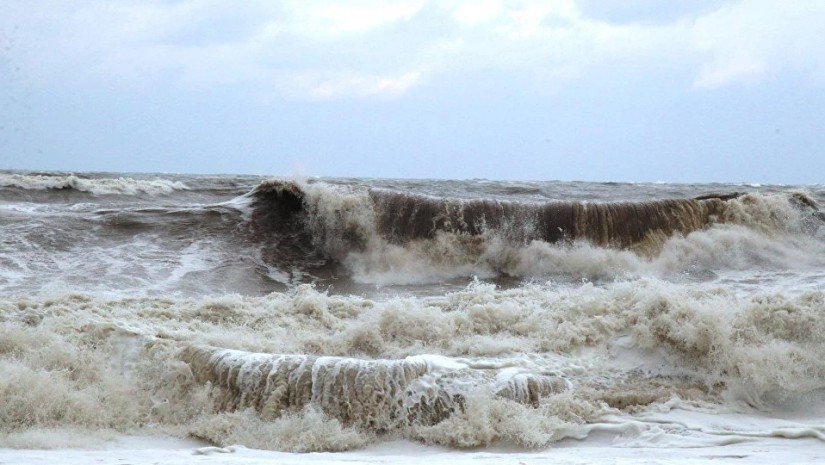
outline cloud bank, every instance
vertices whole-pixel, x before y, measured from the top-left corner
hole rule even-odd
[[[42,2],[6,1],[0,4],[1,53],[6,66],[20,69],[33,84],[73,88],[96,87],[139,90],[163,87],[203,92],[233,86],[254,88],[255,98],[296,100],[397,99],[447,81],[458,82],[480,72],[495,72],[524,79],[539,92],[556,93],[573,83],[611,73],[642,81],[661,71],[683,75],[685,88],[703,91],[770,80],[788,73],[804,85],[821,86],[825,81],[825,48],[817,45],[825,19],[825,3],[813,0],[778,3],[770,0],[677,2],[668,8],[650,0],[620,2],[591,0],[371,1],[251,1],[240,4],[207,0],[161,1],[94,0],[79,2]]]

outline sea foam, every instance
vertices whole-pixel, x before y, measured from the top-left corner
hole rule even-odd
[[[818,315],[825,298],[819,291],[792,296],[769,294],[741,297],[726,289],[639,279],[632,282],[570,288],[536,284],[502,290],[482,282],[438,298],[397,298],[378,300],[328,294],[304,285],[292,293],[255,297],[228,296],[210,299],[96,299],[74,294],[54,299],[3,302],[0,358],[5,376],[0,384],[5,401],[0,408],[0,442],[18,445],[21,437],[38,438],[34,432],[69,428],[119,432],[140,431],[152,425],[174,435],[194,435],[222,445],[255,433],[255,428],[234,429],[247,418],[299,431],[313,424],[336,433],[341,442],[308,441],[301,446],[294,437],[267,443],[265,428],[252,444],[294,450],[357,448],[389,433],[463,448],[503,441],[526,446],[543,446],[565,437],[579,437],[610,414],[644,412],[676,397],[702,408],[766,409],[825,388],[825,348],[816,336],[825,330]]]

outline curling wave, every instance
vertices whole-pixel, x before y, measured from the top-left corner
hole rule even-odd
[[[678,268],[682,262],[701,260],[701,247],[671,266],[667,263],[651,264],[651,260],[673,262],[672,251],[683,247],[688,236],[728,225],[742,229],[732,235],[737,242],[759,242],[752,236],[815,235],[824,219],[815,202],[803,194],[708,194],[696,198],[600,203],[575,201],[521,202],[492,199],[443,198],[384,189],[286,181],[267,181],[247,195],[252,208],[251,223],[261,239],[272,242],[270,262],[282,262],[289,253],[292,263],[301,258],[342,263],[357,282],[384,284],[410,284],[443,281],[458,277],[477,276],[488,278],[499,276],[525,277],[557,272],[589,279],[594,274],[582,268],[618,268],[632,272],[647,268]],[[716,242],[712,237],[693,242]],[[599,255],[590,261],[580,255]],[[725,236],[724,229],[709,235]]]
[[[648,240],[653,236],[669,236],[676,233],[687,234],[719,220],[725,209],[725,201],[739,196],[707,196],[697,199],[685,199],[605,203],[569,202],[526,203],[488,199],[459,199],[439,198],[379,189],[337,188],[325,185],[300,185],[294,182],[270,181],[259,185],[252,194],[257,215],[268,222],[282,225],[297,220],[313,229],[313,233],[326,236],[339,232],[337,239],[351,247],[362,248],[371,240],[370,234],[377,234],[391,243],[401,244],[414,240],[434,238],[439,233],[475,236],[493,233],[502,235],[511,241],[526,243],[535,239],[551,243],[584,240],[600,246],[626,248]]]

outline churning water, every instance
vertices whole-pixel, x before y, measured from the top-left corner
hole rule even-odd
[[[0,174],[0,447],[55,447],[86,444],[118,434],[151,431],[227,444],[295,451],[353,449],[390,438],[406,438],[458,448],[503,443],[535,448],[600,432],[621,434],[634,444],[681,446],[728,443],[761,436],[825,438],[821,417],[825,410],[825,216],[819,210],[825,189],[814,186],[779,186],[341,179],[269,179],[240,176],[77,174],[4,172]],[[753,429],[671,420],[667,412],[732,413],[752,419]]]

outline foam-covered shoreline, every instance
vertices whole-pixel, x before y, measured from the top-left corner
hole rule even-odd
[[[761,440],[692,448],[664,445],[649,447],[632,446],[606,437],[572,442],[559,448],[537,451],[492,448],[480,451],[456,451],[404,441],[394,441],[376,445],[363,450],[322,453],[298,453],[276,452],[235,445],[224,447],[216,447],[190,441],[171,442],[163,438],[123,437],[108,443],[97,449],[18,450],[0,449],[0,459],[20,465],[39,465],[45,462],[69,465],[86,465],[90,463],[128,463],[137,465],[176,464],[186,465],[197,461],[214,461],[229,465],[261,465],[273,463],[288,465],[323,464],[350,464],[354,462],[368,464],[420,464],[423,457],[432,465],[470,464],[475,465],[546,462],[562,465],[616,465],[630,463],[649,465],[679,465],[711,462],[722,465],[747,463],[757,465],[773,465],[777,463],[815,464],[821,461],[821,442],[815,439],[798,439],[790,440],[777,436]]]

